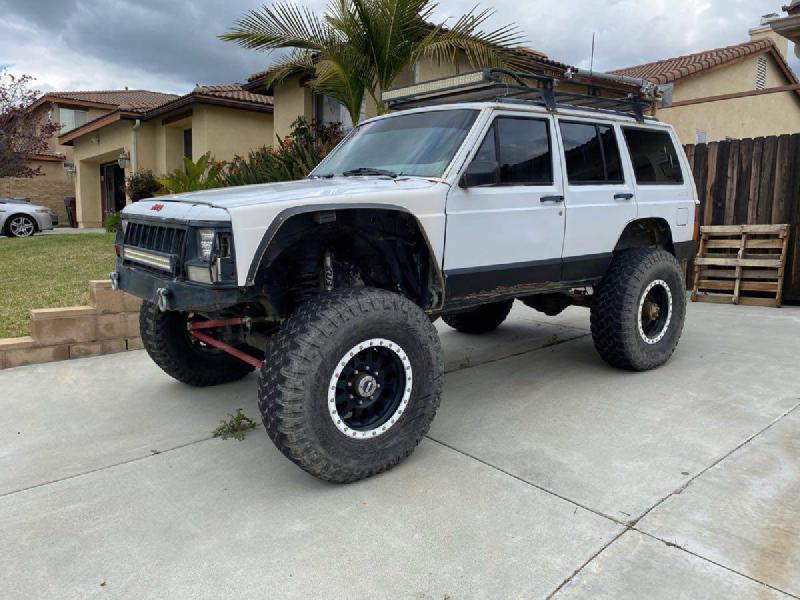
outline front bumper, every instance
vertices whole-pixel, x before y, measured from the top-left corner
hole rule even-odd
[[[178,311],[219,310],[247,300],[247,289],[235,287],[216,287],[184,281],[179,281],[160,276],[152,271],[131,266],[117,259],[116,284],[118,289],[147,301],[158,304],[160,299],[165,304],[164,309]]]

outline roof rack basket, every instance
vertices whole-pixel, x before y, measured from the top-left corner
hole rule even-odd
[[[654,107],[662,97],[662,89],[648,81],[620,76],[569,69],[560,77],[536,75],[499,68],[489,68],[464,74],[424,82],[383,92],[382,98],[393,110],[458,102],[493,102],[530,103],[544,106],[553,113],[560,107],[628,114],[643,122],[645,110]],[[563,91],[557,88],[565,83],[578,91]]]

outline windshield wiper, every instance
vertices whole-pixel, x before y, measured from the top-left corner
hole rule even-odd
[[[346,177],[357,176],[384,176],[392,178],[396,178],[398,174],[392,171],[377,168],[367,167],[360,167],[342,172],[342,175]]]

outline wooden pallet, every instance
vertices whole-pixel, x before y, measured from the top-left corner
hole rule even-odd
[[[781,302],[790,229],[788,225],[732,225],[701,227],[701,239],[695,266],[692,301],[779,307]]]

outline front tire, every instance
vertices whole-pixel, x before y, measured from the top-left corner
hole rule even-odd
[[[189,313],[172,311],[162,312],[156,304],[147,301],[142,304],[140,314],[140,333],[144,347],[151,358],[164,372],[180,382],[197,387],[206,387],[236,381],[253,371],[254,367],[221,351],[205,346],[190,336],[187,327]]]
[[[312,299],[301,306],[270,340],[259,380],[259,406],[267,433],[280,451],[301,468],[320,479],[341,483],[353,482],[390,469],[411,454],[428,430],[440,403],[443,371],[443,356],[436,331],[427,315],[407,298],[385,291],[367,287],[339,291]]]
[[[8,237],[23,238],[33,236],[37,229],[36,223],[32,217],[25,215],[14,215],[8,219],[6,226],[6,234]]]
[[[683,275],[675,258],[664,249],[629,249],[616,256],[596,291],[591,311],[591,331],[595,347],[602,358],[611,366],[634,371],[650,370],[666,363],[673,354],[683,330],[686,308],[686,295]]]
[[[474,309],[451,314],[442,315],[443,322],[462,333],[471,334],[484,334],[495,330],[506,320],[512,308],[514,299],[482,305]]]

